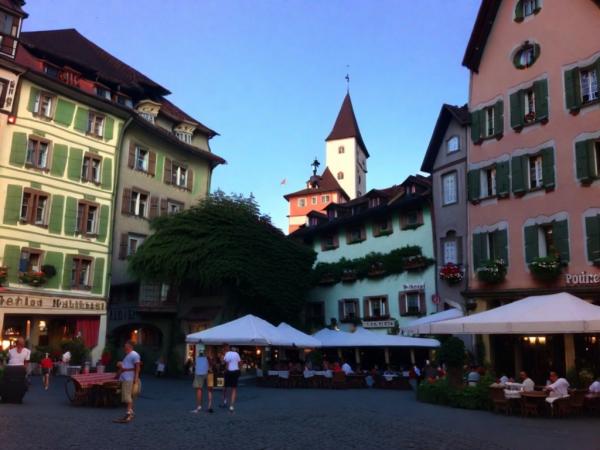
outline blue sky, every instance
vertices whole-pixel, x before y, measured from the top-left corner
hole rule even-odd
[[[83,9],[80,0],[28,0],[25,9],[30,15],[24,26],[25,31],[74,27],[91,40],[172,91],[171,100],[200,121],[222,134],[211,141],[212,150],[229,161],[215,170],[212,189],[253,195],[275,224],[287,231],[287,204],[282,195],[303,188],[314,156],[324,161],[324,140],[332,126],[346,91],[346,65],[350,65],[350,91],[361,132],[370,153],[367,189],[380,188],[399,183],[407,176],[418,171],[442,102],[463,105],[468,99],[468,71],[460,64],[481,0],[380,0],[376,1],[258,0],[87,0]]]

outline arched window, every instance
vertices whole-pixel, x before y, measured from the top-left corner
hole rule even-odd
[[[339,154],[343,154],[345,153],[345,149],[344,146],[339,146],[338,148],[338,152]]]
[[[340,171],[340,172],[337,173],[337,179],[339,180],[343,180],[344,178],[344,173]]]
[[[514,66],[518,69],[524,69],[529,67],[533,65],[538,58],[540,54],[540,45],[526,41],[522,46],[518,48],[514,55],[513,60]]]

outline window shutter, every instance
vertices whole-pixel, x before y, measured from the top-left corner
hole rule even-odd
[[[427,311],[426,300],[425,293],[426,292],[423,291],[419,292],[419,314],[422,315],[426,315]]]
[[[81,174],[83,159],[83,150],[78,148],[70,148],[68,159],[67,176],[70,180],[77,181],[81,181]]]
[[[480,169],[469,170],[467,175],[468,189],[468,193],[469,201],[476,201],[480,196],[481,187],[480,182]]]
[[[526,174],[523,169],[523,160],[524,156],[513,156],[511,160],[512,182],[512,192],[516,194],[523,193],[526,191],[526,184],[525,180]]]
[[[64,196],[60,195],[53,195],[52,198],[48,228],[49,233],[54,234],[62,234],[62,221],[64,210]]]
[[[159,210],[159,198],[155,196],[151,196],[150,199],[150,203],[149,218],[152,219],[158,216]]]
[[[40,90],[34,87],[31,87],[30,92],[29,100],[28,103],[27,110],[33,113],[34,111],[36,101],[38,96],[40,92]]]
[[[172,182],[172,163],[171,159],[167,158],[165,158],[164,171],[164,183],[169,184],[173,183]]]
[[[130,207],[132,193],[132,190],[129,188],[124,188],[123,190],[122,197],[121,212],[124,214],[131,214]]]
[[[566,107],[572,112],[577,112],[580,108],[581,104],[580,81],[580,72],[579,68],[575,68],[565,72],[565,91]]]
[[[370,317],[369,308],[369,302],[367,298],[364,298],[363,301],[363,314],[362,316],[363,318]],[[360,317],[360,313],[359,311],[359,315]]]
[[[576,172],[578,180],[582,182],[590,182],[596,175],[593,165],[594,157],[594,143],[591,139],[587,141],[580,141],[575,143],[576,161]]]
[[[525,260],[527,264],[532,262],[534,258],[539,256],[538,229],[538,225],[533,225],[524,227]]]
[[[155,176],[156,170],[156,153],[152,151],[149,151],[149,163],[148,172],[153,176]]]
[[[107,237],[110,217],[109,216],[109,205],[102,205],[100,208],[100,217],[98,231],[97,240],[101,242],[105,242]]]
[[[339,320],[340,322],[345,319],[344,314],[344,309],[343,300],[338,300],[338,314]]]
[[[18,279],[19,265],[21,250],[19,246],[14,245],[6,244],[4,250],[3,265],[8,268],[8,274],[7,278],[10,283],[15,283],[19,281]]]
[[[193,189],[193,170],[190,168],[188,168],[187,171],[187,190],[191,192]]]
[[[502,136],[504,128],[503,120],[504,118],[503,101],[499,99],[494,106],[494,136],[498,137]]]
[[[68,149],[67,145],[61,144],[53,144],[53,150],[52,163],[51,165],[50,174],[57,177],[63,177],[67,162],[68,153]]]
[[[73,259],[73,255],[65,255],[63,275],[62,282],[62,290],[70,290],[72,286],[72,279]]]
[[[457,237],[456,240],[456,246],[457,260],[457,264],[463,264],[463,254],[462,237]]]
[[[27,145],[27,134],[19,132],[14,132],[12,138],[11,151],[9,159],[9,164],[17,166],[22,166],[25,164]]]
[[[65,100],[61,98],[58,98],[54,117],[54,121],[59,124],[69,127],[73,120],[76,105],[73,103]]]
[[[60,288],[60,275],[62,271],[63,261],[64,257],[62,253],[58,252],[49,251],[44,254],[44,265],[50,265],[54,267],[56,271],[56,275],[48,279],[45,285],[46,288],[56,289]]]
[[[104,274],[105,258],[95,258],[93,263],[94,269],[94,273],[92,285],[91,292],[95,294],[102,294],[104,289],[105,279]]]
[[[600,216],[595,216],[591,217],[586,217],[585,221],[586,225],[586,237],[587,245],[588,261],[594,262],[600,260]]]
[[[131,170],[135,167],[135,158],[136,144],[132,141],[130,141],[128,156],[128,166]]]
[[[503,259],[504,263],[508,265],[508,234],[507,230],[498,230],[494,232],[493,236],[494,254],[496,258]]]
[[[162,198],[160,201],[160,215],[166,215],[168,212],[168,201],[166,198]]]
[[[503,197],[508,196],[510,191],[509,172],[509,164],[508,160],[503,162],[498,162],[496,165],[496,189],[498,196]]]
[[[536,120],[544,122],[548,120],[549,113],[548,108],[548,83],[546,79],[534,82],[533,88],[534,92],[535,100],[535,106]]]
[[[488,259],[487,252],[487,242],[486,244],[487,237],[487,233],[474,233],[473,236],[473,270],[475,271],[481,266],[484,261]]]
[[[89,110],[78,106],[75,115],[74,128],[79,131],[84,133],[88,133]]]
[[[110,140],[113,138],[114,124],[114,120],[112,117],[108,116],[105,119],[104,129],[103,136],[105,140]]]
[[[119,248],[118,257],[118,258],[122,260],[127,258],[128,246],[128,233],[122,233],[121,235]]]
[[[404,293],[400,293],[399,296],[399,308],[400,314],[401,316],[405,316],[407,314],[406,299],[406,294]]]
[[[65,218],[64,222],[65,226],[64,233],[69,236],[73,236],[76,234],[77,220],[77,199],[72,197],[67,197],[66,203],[65,214]]]
[[[566,219],[561,221],[556,221],[552,224],[553,236],[556,248],[559,254],[560,260],[562,262],[567,262],[570,260],[569,243],[568,222]]]
[[[524,124],[524,92],[521,90],[510,95],[510,117],[511,127],[516,130],[520,130]]]
[[[6,202],[5,202],[3,222],[8,225],[15,225],[19,222],[20,218],[20,214],[23,191],[21,186],[9,184],[7,187]]]
[[[473,143],[477,143],[481,141],[482,129],[482,110],[478,110],[471,112],[471,138]]]
[[[515,16],[514,20],[517,22],[522,22],[524,19],[523,3],[522,0],[519,0],[516,5],[515,10]]]
[[[541,150],[542,158],[542,180],[545,188],[553,188],[555,185],[554,158],[554,150],[552,147],[548,147]]]
[[[103,158],[101,163],[102,167],[101,180],[101,188],[107,190],[111,190],[112,186],[112,158]]]

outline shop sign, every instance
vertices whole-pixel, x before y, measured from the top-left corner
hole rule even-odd
[[[31,309],[57,310],[92,311],[104,312],[106,309],[106,302],[104,301],[77,299],[68,299],[56,297],[47,297],[23,295],[0,295],[0,308]]]
[[[425,288],[425,284],[423,283],[421,284],[404,284],[404,290],[424,290]]]
[[[571,274],[569,273],[565,274],[565,281],[567,285],[572,286],[587,286],[600,285],[600,273],[589,273],[584,271],[577,274]]]
[[[362,326],[365,328],[391,328],[395,326],[395,321],[393,320],[381,320],[377,321],[362,321]]]

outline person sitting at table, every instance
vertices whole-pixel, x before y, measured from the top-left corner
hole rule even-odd
[[[559,378],[557,373],[551,370],[549,378],[550,383],[543,389],[550,392],[546,400],[546,401],[550,403],[554,402],[558,398],[568,397],[569,395],[568,391],[569,387],[569,383],[566,379],[561,377]]]
[[[598,378],[589,386],[588,390],[591,395],[591,396],[600,397],[600,378]]]
[[[535,384],[534,382],[528,375],[525,371],[521,371],[519,374],[519,379],[520,379],[523,386],[521,391],[528,392],[534,391]]]
[[[510,382],[510,378],[503,374],[499,379],[498,383],[504,385],[508,382]]]
[[[347,375],[353,374],[354,372],[351,367],[348,363],[347,361],[344,361],[341,367],[341,370]]]
[[[472,366],[470,371],[467,376],[467,384],[470,386],[476,386],[480,379],[480,375],[475,366]]]
[[[335,361],[331,367],[330,370],[332,370],[332,372],[340,372],[342,370],[340,365],[339,362]]]

